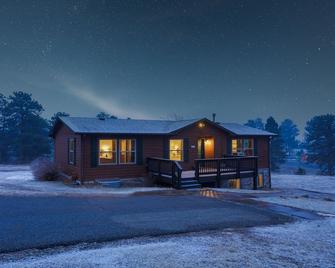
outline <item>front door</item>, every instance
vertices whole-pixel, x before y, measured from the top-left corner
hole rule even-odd
[[[199,159],[203,159],[214,158],[214,139],[212,138],[202,138],[198,139],[198,157]]]

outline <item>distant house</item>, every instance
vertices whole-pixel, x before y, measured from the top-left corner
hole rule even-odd
[[[56,122],[51,134],[54,139],[55,153],[55,161],[65,173],[82,180],[108,179],[115,178],[131,178],[147,176],[156,176],[158,180],[178,188],[198,187],[202,185],[214,185],[224,187],[252,188],[271,187],[271,182],[269,149],[272,133],[233,123],[218,123],[205,118],[201,119],[172,121],[164,120],[101,119],[95,118],[61,117]]]

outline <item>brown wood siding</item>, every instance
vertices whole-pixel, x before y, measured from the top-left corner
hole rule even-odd
[[[258,164],[259,168],[269,168],[269,150],[268,145],[269,137],[257,137],[257,148],[259,160],[258,159]]]
[[[91,135],[84,135],[83,137],[84,167],[83,165],[84,173],[83,179],[116,178],[125,178],[140,177],[146,175],[146,157],[163,157],[163,136],[149,135],[151,136],[142,136],[143,144],[143,165],[131,164],[102,165],[98,165],[95,167],[91,167]],[[136,136],[117,136],[119,137],[111,136],[105,136],[101,135],[96,137],[100,139],[105,138],[116,138],[120,139],[125,138],[132,138],[136,139]]]
[[[214,138],[214,157],[217,158],[223,157],[223,155],[227,153],[226,150],[227,146],[226,145],[227,134],[222,130],[210,124],[205,123],[205,127],[201,128],[197,125],[190,126],[184,129],[177,134],[170,137],[174,139],[178,139],[189,138],[189,158],[187,163],[181,162],[183,169],[194,169],[194,160],[198,158],[198,139],[203,138]]]
[[[67,174],[76,177],[80,177],[81,159],[81,136],[76,134],[70,130],[67,126],[61,125],[55,137],[54,142],[54,155],[55,161],[62,171]],[[76,157],[75,155],[76,160],[75,165],[70,165],[68,162],[68,138],[76,138]]]
[[[92,135],[77,135],[64,125],[59,128],[55,137],[55,161],[65,173],[80,177],[87,180],[109,178],[129,178],[138,177],[146,175],[146,157],[163,157],[164,153],[164,145],[168,139],[188,139],[188,162],[180,162],[184,170],[194,169],[194,160],[198,158],[198,139],[203,138],[214,138],[214,157],[219,158],[227,154],[227,138],[229,134],[223,130],[205,122],[204,128],[199,128],[198,125],[193,125],[186,128],[173,135],[168,136],[160,135],[145,135],[141,136],[143,147],[143,165],[134,164],[98,165],[92,168],[91,161],[91,139]],[[259,158],[259,168],[267,168],[269,164],[268,159],[268,137],[255,137],[257,140],[257,150]],[[68,164],[68,138],[76,138],[76,166]],[[101,135],[96,135],[99,139],[106,138],[138,138],[138,136],[133,136],[129,135],[123,136]]]

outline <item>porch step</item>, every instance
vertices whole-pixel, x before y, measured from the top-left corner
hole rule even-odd
[[[184,189],[201,188],[201,184],[199,184],[197,180],[193,179],[182,179],[181,182],[180,188],[183,189]]]

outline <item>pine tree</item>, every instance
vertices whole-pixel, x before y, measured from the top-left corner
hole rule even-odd
[[[8,97],[8,103],[6,107],[8,134],[8,142],[9,140],[8,152],[11,156],[11,160],[20,163],[26,163],[41,155],[50,153],[50,146],[48,138],[49,125],[47,121],[40,116],[43,110],[42,105],[32,98],[31,94],[25,93],[19,90]]]
[[[246,122],[245,125],[247,126],[259,129],[264,130],[264,124],[261,118],[257,118],[254,120],[248,120],[247,124]]]
[[[278,135],[271,138],[271,148],[270,146],[271,152],[271,166],[272,170],[278,170],[280,165],[281,164],[285,162],[285,153],[283,143],[281,136],[279,132],[279,128],[278,124],[272,116],[267,119],[265,126],[265,130],[273,133]]]
[[[305,129],[305,140],[308,158],[308,161],[314,163],[318,164],[321,170],[329,175],[334,175],[335,170],[335,115],[329,114],[325,114],[327,115],[316,116],[307,122]]]
[[[299,131],[297,127],[291,119],[285,119],[281,124],[279,128],[279,131],[281,136],[283,140],[285,150],[286,154],[288,154],[292,153],[293,150],[298,148],[299,143],[297,139],[298,135],[299,135]]]
[[[6,126],[6,116],[7,98],[2,94],[0,94],[0,163],[5,163],[8,159],[8,155],[7,150],[8,144]]]
[[[108,114],[109,113],[102,112],[100,112],[95,116],[99,119],[109,119],[107,118],[112,119],[118,119],[116,116]]]
[[[56,121],[59,117],[67,117],[71,115],[65,112],[58,112],[54,114],[51,118],[49,122],[51,128],[53,127]]]

